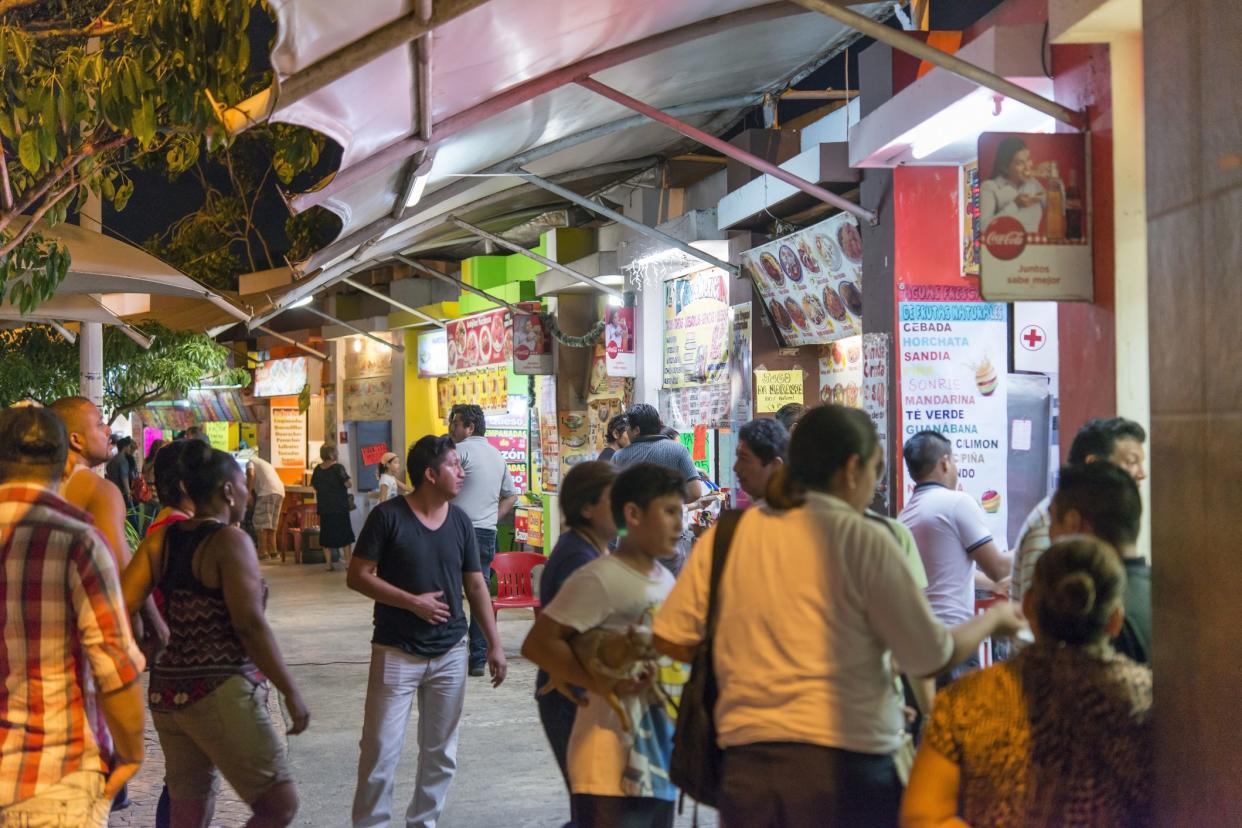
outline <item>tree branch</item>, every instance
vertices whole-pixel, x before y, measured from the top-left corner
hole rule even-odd
[[[38,3],[41,0],[0,0],[0,15],[6,14],[11,11]]]
[[[55,205],[76,190],[78,183],[75,178],[71,183],[61,190],[48,197],[32,215],[29,222],[15,234],[14,238],[0,248],[0,257],[6,256],[22,243],[36,228],[38,221]]]
[[[67,156],[39,185],[24,193],[21,201],[0,216],[0,232],[4,231],[15,218],[24,213],[62,179],[73,171],[79,163],[92,156],[118,148],[130,140],[130,136],[120,135],[109,139],[91,143],[74,154]]]
[[[0,198],[4,210],[11,210],[13,207],[13,196],[9,174],[7,167],[7,160],[2,141],[0,141],[0,189]]]
[[[37,30],[27,30],[27,34],[37,39],[72,38],[86,38],[107,36],[130,28],[130,24],[126,22],[110,23],[99,21],[82,28],[53,28]]]

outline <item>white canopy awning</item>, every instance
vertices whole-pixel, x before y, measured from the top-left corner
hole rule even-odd
[[[7,302],[0,303],[0,320],[24,322],[34,321],[45,322],[95,322],[107,325],[124,326],[124,322],[105,307],[89,295],[75,294],[57,295],[42,303],[31,312],[25,314],[17,307]]]

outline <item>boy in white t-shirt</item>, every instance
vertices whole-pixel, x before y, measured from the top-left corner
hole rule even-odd
[[[640,681],[626,682],[615,688],[627,709],[642,714],[633,734],[627,733],[573,653],[569,640],[579,633],[598,628],[624,632],[635,626],[650,626],[654,614],[673,587],[674,577],[657,561],[671,554],[682,533],[683,480],[678,474],[654,464],[642,463],[627,467],[611,486],[611,506],[623,536],[616,552],[583,566],[566,581],[553,601],[541,613],[523,645],[522,654],[543,668],[556,682],[586,688],[588,693],[576,716],[567,754],[575,824],[580,828],[623,826],[627,828],[669,828],[673,823],[673,805],[677,792],[667,777],[671,751],[672,723],[662,703],[643,703],[650,690]],[[654,664],[647,674],[654,679]]]

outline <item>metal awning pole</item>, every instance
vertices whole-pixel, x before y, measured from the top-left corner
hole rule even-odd
[[[951,72],[971,82],[1029,106],[1077,129],[1082,129],[1085,121],[1083,115],[960,58],[942,51],[904,32],[891,28],[868,17],[829,0],[792,0],[799,5],[834,19],[867,36],[905,53]]]
[[[530,315],[538,315],[533,312],[516,306],[451,276],[439,272],[408,257],[398,254],[394,258],[421,273],[428,276],[445,282],[488,301],[503,306],[512,312]]]
[[[422,19],[418,11],[411,12],[346,45],[269,88],[234,106],[219,106],[218,111],[229,132],[236,135],[253,125],[267,120],[275,111],[288,107],[383,55],[484,4],[488,0],[439,0],[430,21]]]
[[[329,359],[327,355],[270,328],[264,325],[258,325],[257,329],[306,353],[315,358],[325,362]]]
[[[860,206],[751,153],[741,149],[600,82],[590,77],[582,77],[575,82],[587,89],[650,118],[756,170],[772,176],[830,205],[850,213],[874,225],[879,222],[875,213]]]
[[[340,281],[389,304],[398,309],[411,314],[441,328],[446,327],[446,323],[431,316],[413,307],[394,299],[371,287],[363,284],[350,277],[345,277]]]
[[[305,310],[330,322],[339,325],[355,332],[369,339],[398,352],[404,352],[404,346],[396,343],[389,342],[376,336],[372,333],[364,330],[352,324],[317,309],[312,306],[306,306],[299,309]]]
[[[641,234],[660,241],[693,257],[734,274],[738,272],[738,267],[695,248],[691,245],[664,232],[628,217],[621,213],[606,206],[591,198],[579,194],[567,188],[525,170],[519,170],[514,174],[550,192],[612,220]]]
[[[569,276],[582,283],[593,287],[605,293],[621,298],[622,292],[593,278],[527,249],[502,237],[489,232],[454,215],[448,215],[448,220],[459,227],[466,230],[483,239],[487,240],[539,263],[550,269],[556,270]]]

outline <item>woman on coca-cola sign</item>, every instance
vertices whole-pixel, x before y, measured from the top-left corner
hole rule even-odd
[[[980,185],[980,225],[985,231],[994,218],[1001,216],[1011,216],[1017,218],[1027,233],[1039,233],[1046,196],[1044,188],[1034,176],[1030,150],[1020,137],[1008,136],[1001,140],[997,148],[990,178]]]

